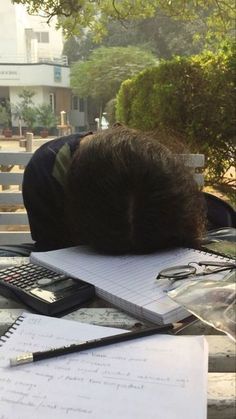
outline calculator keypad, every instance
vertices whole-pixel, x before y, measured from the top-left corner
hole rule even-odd
[[[46,268],[28,263],[30,264],[25,264],[18,266],[13,267],[0,271],[0,280],[8,283],[19,288],[27,290],[32,288],[32,286],[36,285],[42,279],[57,279],[60,275]],[[63,275],[60,276],[63,277]]]

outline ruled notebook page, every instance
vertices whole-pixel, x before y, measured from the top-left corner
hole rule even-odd
[[[177,419],[206,419],[207,395],[207,372],[208,354],[206,340],[201,336],[181,336],[159,335],[147,337],[73,354],[15,367],[9,367],[9,358],[14,357],[24,352],[29,352],[76,343],[82,340],[92,339],[119,333],[119,329],[100,327],[72,321],[26,313],[0,342],[0,393],[1,417],[5,419],[67,419],[144,419],[148,414],[148,419]]]
[[[201,260],[219,260],[219,256],[208,254],[192,249],[178,249],[143,255],[128,255],[120,256],[102,255],[97,253],[85,246],[79,246],[66,249],[62,249],[55,251],[31,253],[31,261],[63,272],[93,284],[96,288],[96,294],[102,297],[112,303],[135,315],[143,315],[148,320],[162,322],[172,322],[181,320],[190,314],[182,308],[168,297],[165,291],[170,285],[169,280],[156,280],[156,277],[161,270],[175,265],[184,265],[194,261],[197,262]]]

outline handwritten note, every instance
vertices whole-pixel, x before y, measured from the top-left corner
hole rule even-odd
[[[30,352],[77,342],[118,333],[118,329],[107,328],[25,313],[23,320],[0,348],[0,419],[40,419],[44,418],[71,419],[118,419],[122,418],[131,419],[157,418],[162,419],[206,419],[207,348],[203,337],[194,337],[158,335],[74,354],[13,368],[9,367],[9,358],[24,352]]]

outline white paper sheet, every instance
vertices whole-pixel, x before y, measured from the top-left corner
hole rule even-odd
[[[100,327],[72,321],[25,313],[23,321],[11,331],[0,349],[0,419],[67,419],[146,419],[205,419],[207,402],[207,366],[208,354],[205,338],[198,336],[181,336],[157,335],[73,354],[25,365],[9,367],[9,359],[24,352],[42,350],[53,347],[58,347],[81,341],[118,333],[124,330]]]
[[[219,256],[208,254],[204,252],[192,249],[176,249],[144,255],[131,255],[119,256],[101,255],[84,246],[70,248],[53,251],[32,253],[31,258],[32,262],[45,266],[81,279],[94,285],[96,290],[97,295],[135,316],[157,323],[163,323],[176,322],[189,316],[189,312],[170,299],[165,291],[171,286],[169,280],[157,280],[156,277],[161,270],[170,267],[178,265],[185,265],[191,262],[196,262],[205,260],[218,261]]]

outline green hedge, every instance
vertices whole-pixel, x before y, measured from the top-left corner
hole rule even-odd
[[[235,136],[235,92],[234,88],[235,64],[235,48],[231,46],[216,54],[206,52],[200,55],[187,58],[177,57],[168,61],[162,61],[158,67],[145,70],[135,77],[123,83],[117,96],[116,118],[129,126],[143,130],[151,130],[168,127],[185,136],[190,146],[191,151],[205,153],[207,160],[207,176],[213,180],[219,180],[233,163],[233,155]]]

